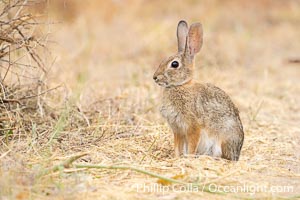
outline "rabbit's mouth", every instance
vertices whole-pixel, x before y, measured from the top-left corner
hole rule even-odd
[[[153,78],[155,82],[155,83],[159,85],[160,86],[164,87],[168,87],[169,85],[167,82],[166,77],[162,75],[155,76],[155,74]]]
[[[168,83],[164,82],[156,82],[159,86],[166,87],[170,86],[169,85]]]

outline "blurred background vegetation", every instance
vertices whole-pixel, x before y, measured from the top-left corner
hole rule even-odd
[[[300,9],[299,1],[272,1],[268,0],[256,1],[234,1],[230,0],[220,1],[215,0],[211,1],[143,1],[139,0],[117,1],[88,1],[84,2],[73,0],[64,1],[54,0],[40,5],[37,9],[40,12],[45,12],[50,22],[61,22],[50,28],[49,33],[57,44],[53,53],[57,59],[56,63],[62,66],[54,68],[59,72],[55,74],[58,81],[65,80],[69,83],[76,77],[80,79],[84,77],[88,80],[88,84],[93,86],[114,80],[115,83],[133,82],[139,73],[144,75],[138,80],[139,84],[152,84],[151,75],[161,60],[177,51],[175,34],[177,22],[182,18],[190,22],[201,22],[204,27],[204,44],[203,49],[197,60],[198,69],[207,68],[215,69],[230,67],[247,68],[244,70],[263,69],[270,66],[282,66],[290,59],[299,57],[299,43],[295,40],[300,35],[299,31]],[[198,72],[201,80],[202,73]],[[69,73],[60,73],[65,71]]]

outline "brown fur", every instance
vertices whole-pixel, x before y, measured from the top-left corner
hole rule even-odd
[[[223,158],[231,160],[238,160],[243,142],[244,138],[243,128],[239,116],[239,112],[227,94],[219,88],[209,84],[201,84],[193,81],[194,55],[199,51],[202,45],[202,26],[198,23],[192,25],[188,32],[186,22],[182,21],[178,25],[177,35],[178,39],[178,54],[175,55],[162,62],[154,75],[155,81],[161,86],[165,87],[163,95],[163,100],[161,108],[161,113],[167,120],[174,134],[175,157],[186,153],[191,154],[204,154]],[[176,60],[179,64],[179,68],[172,68],[170,64]],[[186,37],[186,43],[182,41]]]

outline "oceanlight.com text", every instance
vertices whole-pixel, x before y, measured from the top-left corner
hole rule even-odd
[[[247,193],[251,195],[253,195],[257,193],[292,193],[294,190],[293,186],[285,185],[272,185],[268,186],[254,185],[247,185],[247,184],[231,186],[227,185],[218,185],[214,183],[208,184],[209,185],[198,186],[193,184],[181,185],[175,184],[168,186],[170,185],[163,185],[156,183],[152,183],[154,184],[134,184],[133,187],[137,192],[146,193],[160,193],[164,194],[168,192],[202,192],[207,191],[215,193]]]

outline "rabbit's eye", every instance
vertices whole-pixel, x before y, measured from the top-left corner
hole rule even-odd
[[[178,61],[173,61],[171,64],[172,69],[173,68],[177,68],[179,65]]]

